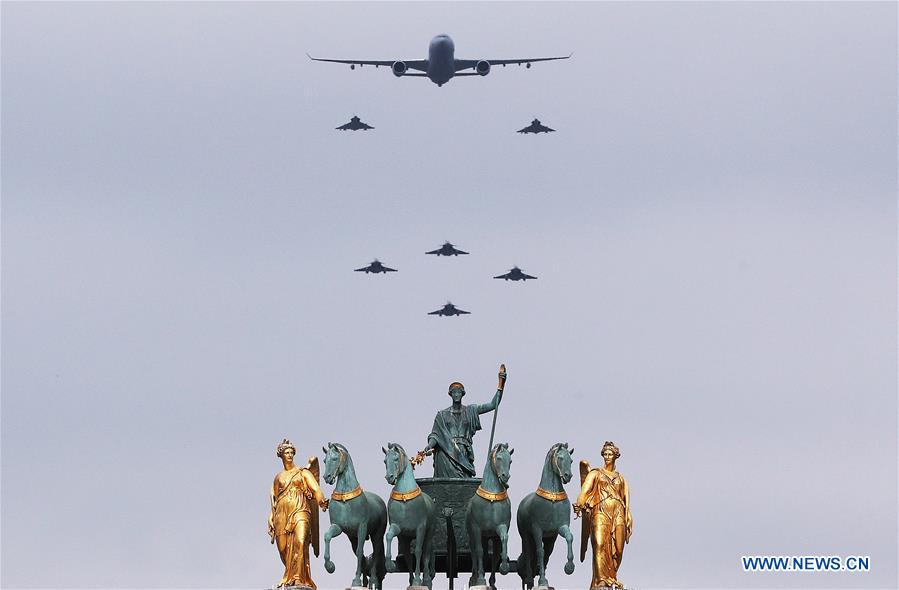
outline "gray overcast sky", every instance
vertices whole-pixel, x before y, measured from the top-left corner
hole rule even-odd
[[[387,496],[380,446],[389,441],[420,449],[451,380],[463,380],[471,403],[489,400],[500,361],[510,370],[496,438],[513,444],[512,502],[535,489],[546,448],[563,439],[596,464],[603,440],[615,440],[623,452],[618,467],[631,483],[635,529],[619,575],[634,588],[894,588],[897,582],[896,226],[896,3],[340,3],[2,3],[2,587],[133,588],[263,588],[280,578],[281,565],[265,531],[268,485],[280,466],[273,447],[287,435],[303,457],[336,440],[350,447],[363,487]],[[424,59],[432,35],[452,34],[461,59],[575,54],[569,61],[496,69],[485,78],[459,78],[440,88],[423,79],[397,79],[387,70],[312,63],[305,56]],[[741,571],[740,555],[871,555],[872,571],[865,574],[752,574]],[[312,572],[322,589],[344,588],[353,574],[348,542],[333,541],[337,573]],[[549,563],[549,581],[561,589],[588,586],[589,562],[566,578],[560,552]],[[472,253],[454,260],[423,256],[446,239]],[[540,279],[523,285],[490,279],[516,264]],[[386,277],[351,272],[376,257],[401,271]],[[364,134],[333,131],[355,112],[378,129]],[[537,116],[559,132],[537,137],[512,133]],[[473,315],[446,319],[425,315],[449,299]],[[475,439],[480,470],[489,434]],[[387,578],[390,589],[406,585],[400,575]],[[518,588],[515,576],[502,579],[502,588]]]

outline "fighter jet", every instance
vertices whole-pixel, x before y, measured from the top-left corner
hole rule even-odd
[[[375,128],[361,121],[359,117],[354,115],[349,122],[334,129],[337,130],[354,130],[352,131],[362,130],[366,131]]]
[[[554,132],[555,130],[546,126],[542,125],[539,119],[535,118],[530,125],[517,131],[517,133],[533,133],[538,134],[542,132],[548,133],[549,132]]]
[[[521,271],[520,267],[514,266],[508,273],[493,277],[495,279],[500,279],[516,281],[525,281],[529,279],[537,279],[537,277],[526,274]]]
[[[455,307],[450,301],[441,308],[441,309],[428,313],[428,315],[451,316],[456,316],[464,314],[470,314],[470,312],[466,311],[460,309]]]
[[[394,269],[384,266],[379,260],[375,259],[369,266],[361,268],[355,269],[355,272],[375,273],[376,274],[380,273],[397,272],[396,269]]]
[[[438,249],[431,251],[425,253],[430,254],[441,256],[449,256],[466,255],[470,253],[456,249],[450,242],[446,242]]]
[[[527,69],[535,62],[567,59],[571,56],[532,58],[464,60],[454,58],[454,42],[447,34],[436,35],[430,42],[427,60],[376,60],[332,59],[316,58],[306,53],[310,60],[347,64],[354,70],[356,65],[362,66],[368,65],[389,67],[395,76],[427,77],[440,87],[454,77],[463,76],[486,76],[494,65],[526,64]],[[409,70],[415,70],[422,73],[409,73]],[[463,70],[474,70],[469,73]]]

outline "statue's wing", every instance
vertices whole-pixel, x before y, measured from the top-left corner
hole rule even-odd
[[[584,561],[591,533],[591,529],[592,515],[586,511],[582,511],[582,515],[580,557],[580,562]],[[590,465],[588,461],[584,459],[579,462],[581,487],[583,490],[583,485],[590,470]]]
[[[320,542],[319,525],[319,509],[317,505],[313,505],[311,510],[310,531],[311,543],[315,557],[319,557],[319,546]],[[320,484],[320,470],[319,461],[316,456],[310,457],[306,468],[311,472],[316,482]],[[316,504],[314,498],[312,503]]]
[[[309,470],[313,475],[317,483],[320,483],[320,469],[318,457],[311,455],[305,468]]]

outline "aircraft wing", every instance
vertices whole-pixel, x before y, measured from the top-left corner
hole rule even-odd
[[[455,71],[457,71],[474,68],[479,61],[487,61],[491,66],[498,65],[510,65],[514,64],[518,65],[546,61],[569,59],[573,54],[567,56],[532,58],[504,59],[468,60],[455,59]]]
[[[541,124],[541,125],[538,126],[538,133],[539,131],[546,132],[554,132],[555,130]]]
[[[384,266],[382,266],[382,270],[385,272],[397,272],[397,270]]]
[[[456,248],[453,248],[453,253],[459,255],[468,255],[469,253],[465,251],[460,250]]]
[[[403,61],[407,68],[427,72],[428,60],[347,60],[339,59],[317,58],[313,57],[307,53],[307,55],[311,60],[316,61],[328,62],[362,66],[369,65],[378,67],[382,66],[391,67],[395,61]]]
[[[495,279],[505,279],[507,280],[511,278],[511,272],[508,273],[493,277]]]
[[[533,127],[530,125],[517,131],[517,133],[530,133],[534,132]]]
[[[352,129],[351,124],[352,123],[347,123],[345,124],[340,126],[334,129],[339,130],[348,130]]]
[[[441,251],[441,249],[438,249],[434,250],[426,252],[426,254],[429,254],[440,255]]]
[[[465,311],[458,308],[456,308],[456,311],[457,315],[465,314],[469,314],[472,312]]]
[[[522,278],[526,280],[527,279],[537,279],[537,277],[522,273]]]
[[[353,270],[356,272],[370,272],[370,267],[362,267],[364,268],[360,268]]]
[[[428,315],[444,315],[442,307],[440,310],[432,311],[433,312],[428,312]]]

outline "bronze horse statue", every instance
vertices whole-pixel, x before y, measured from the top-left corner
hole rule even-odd
[[[435,568],[432,544],[435,522],[435,504],[433,499],[422,491],[415,479],[410,461],[405,451],[399,444],[389,443],[385,450],[382,446],[386,471],[385,478],[393,487],[387,506],[389,524],[386,534],[386,568],[388,572],[396,572],[396,565],[391,556],[392,539],[399,535],[399,552],[414,560],[414,566],[409,562],[410,586],[426,586],[430,588]]]
[[[531,589],[534,585],[534,575],[538,576],[537,587],[547,587],[548,583],[545,574],[545,569],[558,535],[567,541],[567,562],[564,568],[565,573],[569,575],[574,572],[574,556],[572,546],[573,536],[569,528],[571,509],[563,484],[570,481],[573,449],[569,450],[567,443],[556,443],[547,452],[538,489],[525,497],[517,508],[517,526],[522,542],[522,552],[517,563],[517,569],[522,581],[522,586]]]
[[[329,503],[331,525],[324,535],[324,565],[328,574],[335,571],[334,563],[330,559],[330,541],[342,533],[347,534],[357,561],[355,574],[350,587],[366,586],[372,590],[380,590],[386,573],[383,541],[387,523],[387,510],[384,501],[376,494],[363,490],[356,477],[351,456],[344,445],[337,443],[328,443],[327,448],[323,447],[325,455],[325,481],[332,485],[336,484]],[[367,559],[364,553],[365,539],[370,539],[373,551]]]
[[[494,558],[491,564],[491,587],[495,582],[495,558],[497,551],[496,541],[501,544],[500,573],[505,575],[510,570],[507,551],[508,543],[508,534],[511,518],[511,504],[507,491],[510,472],[511,456],[514,450],[509,448],[508,443],[498,443],[493,448],[483,474],[482,482],[467,504],[465,520],[472,560],[472,574],[469,586],[486,586],[485,574],[486,568],[484,562],[485,552],[483,542],[488,540],[492,547],[491,554]]]

